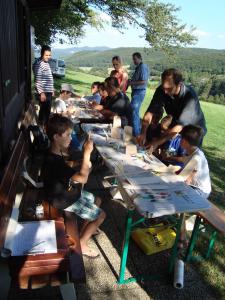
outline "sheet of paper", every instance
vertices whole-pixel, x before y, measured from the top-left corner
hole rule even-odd
[[[111,130],[111,138],[116,139],[121,139],[121,129],[117,127],[112,127]]]
[[[121,117],[117,116],[114,116],[113,121],[113,127],[116,128],[121,128]]]
[[[51,220],[49,221],[42,221],[24,222],[18,223],[15,232],[11,250],[13,256],[19,256],[36,254],[49,253],[57,253],[57,244],[56,239],[55,222]]]
[[[160,178],[160,177],[154,175],[154,174],[148,173],[150,174],[139,174],[131,176],[129,174],[127,177],[128,181],[135,186],[142,185],[148,185],[155,184],[168,186],[169,185]]]
[[[130,126],[125,126],[124,128],[123,135],[123,139],[124,143],[127,143],[131,141],[133,137],[133,128]]]
[[[143,215],[151,217],[157,217],[177,213],[188,212],[192,212],[200,210],[204,210],[210,208],[210,202],[197,194],[195,190],[188,186],[182,183],[171,183],[171,186],[169,190],[163,192],[159,190],[155,190],[147,192],[141,191],[137,196],[134,202],[140,213]]]
[[[137,153],[137,146],[133,144],[129,144],[127,145],[126,146],[126,150],[125,151],[126,155],[130,155],[130,156],[138,154]]]

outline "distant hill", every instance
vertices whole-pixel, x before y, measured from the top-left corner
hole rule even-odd
[[[99,52],[100,51],[104,51],[110,49],[109,47],[103,46],[101,47],[79,47],[61,48],[52,48],[52,53],[54,58],[65,58],[72,55],[73,54],[78,52],[87,51],[95,51]]]
[[[73,67],[88,67],[107,68],[111,66],[111,60],[114,55],[120,55],[122,58],[125,65],[130,65],[132,62],[132,53],[137,52],[141,52],[143,57],[143,61],[148,64],[153,73],[159,74],[166,68],[171,67],[175,67],[188,72],[208,72],[211,74],[225,74],[225,50],[220,50],[200,48],[183,48],[176,50],[176,54],[171,58],[166,57],[161,51],[155,51],[151,49],[139,48],[115,48],[99,52],[100,51],[84,51],[75,53],[69,57],[66,58],[67,65]]]
[[[220,50],[197,48],[185,48],[177,49],[173,57],[167,57],[160,51],[155,51],[151,49],[139,48],[116,48],[98,52],[100,51],[84,51],[75,53],[66,59],[66,66],[74,70],[79,69],[79,70],[96,76],[106,77],[110,74],[108,69],[112,67],[111,62],[112,57],[116,55],[120,55],[128,71],[132,73],[134,69],[132,61],[132,53],[139,52],[143,55],[143,61],[149,65],[151,75],[150,78],[157,86],[160,81],[160,76],[163,70],[167,68],[177,68],[181,70],[187,84],[191,84],[195,89],[200,99],[220,104],[225,104],[225,50]]]

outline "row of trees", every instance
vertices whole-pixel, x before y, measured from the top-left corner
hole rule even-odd
[[[212,75],[206,72],[199,73],[193,72],[194,73],[188,72],[184,72],[185,83],[192,85],[197,93],[200,99],[201,100],[225,105],[225,75]],[[94,67],[87,71],[80,68],[75,68],[76,70],[105,78],[110,74],[107,68],[102,68]],[[160,83],[160,73],[153,72],[153,75],[151,72],[151,88],[156,88]],[[128,73],[132,73],[132,69],[128,69]]]

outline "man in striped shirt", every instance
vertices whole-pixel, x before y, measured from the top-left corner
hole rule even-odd
[[[51,57],[51,49],[49,46],[43,45],[41,51],[41,57],[35,61],[34,65],[33,63],[33,68],[35,84],[36,91],[38,95],[38,98],[40,106],[39,117],[39,121],[40,125],[44,125],[48,122],[49,116],[51,111],[52,97],[54,94],[54,89],[52,72],[50,66],[48,62]]]

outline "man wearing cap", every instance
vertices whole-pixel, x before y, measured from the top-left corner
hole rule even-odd
[[[54,106],[54,112],[59,113],[66,114],[68,110],[67,111],[66,101],[74,95],[74,90],[71,84],[63,83],[61,86],[60,92],[60,96],[57,98],[56,98]]]

